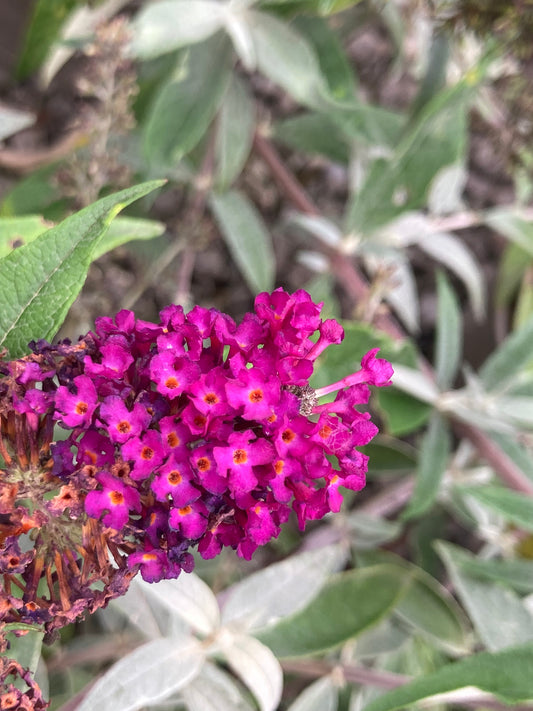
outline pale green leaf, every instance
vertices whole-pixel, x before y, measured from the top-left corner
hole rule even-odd
[[[287,711],[336,711],[338,703],[338,690],[330,676],[320,679],[307,687],[296,699],[290,706]]]
[[[515,375],[521,371],[533,358],[531,346],[533,339],[533,317],[518,330],[509,335],[506,339],[486,360],[479,372],[483,384],[489,391],[501,388]]]
[[[481,640],[488,649],[495,651],[527,642],[533,642],[533,619],[518,596],[511,590],[500,585],[478,580],[463,568],[460,557],[455,556],[455,547],[439,541],[436,546],[437,551],[443,560],[455,590],[468,613]]]
[[[144,128],[144,148],[149,162],[158,166],[173,168],[180,159],[196,146],[205,134],[218,108],[231,77],[230,66],[231,48],[226,36],[217,35],[200,45],[195,45],[189,50],[184,66],[179,66],[172,79],[163,85],[153,103]]]
[[[52,225],[38,215],[24,215],[19,217],[0,217],[0,258],[4,257],[16,248],[28,243],[50,228]]]
[[[0,142],[14,134],[34,124],[36,119],[36,115],[28,112],[19,110],[4,104],[0,104]]]
[[[533,665],[533,643],[495,653],[484,652],[447,665],[434,672],[383,695],[368,704],[363,711],[392,711],[413,705],[421,699],[462,688],[473,686],[495,695],[506,703],[518,703],[527,701],[533,697],[533,676],[531,672]]]
[[[438,272],[437,277],[437,284],[438,306],[436,328],[435,368],[437,385],[443,390],[449,388],[452,384],[461,360],[462,350],[462,319],[456,294],[450,286],[444,274]]]
[[[419,461],[417,467],[414,492],[402,517],[406,519],[418,517],[427,511],[434,503],[438,494],[441,481],[446,470],[451,449],[451,437],[448,423],[436,410],[431,417],[428,428],[421,443]]]
[[[257,701],[260,711],[275,711],[280,701],[283,685],[283,673],[279,662],[269,648],[254,638],[243,635],[231,635],[222,648],[225,659],[232,670],[250,690]]]
[[[399,601],[410,583],[409,574],[395,566],[380,565],[339,574],[327,583],[319,594],[307,607],[258,634],[259,639],[269,646],[278,657],[291,657],[317,653],[337,646],[356,636],[378,622],[390,612]]]
[[[230,252],[252,292],[268,291],[273,287],[275,275],[275,259],[270,236],[259,213],[245,195],[237,191],[230,191],[225,193],[211,195],[210,204]]]
[[[0,263],[0,347],[6,347],[12,358],[25,354],[29,340],[42,338],[50,340],[61,326],[68,309],[83,285],[94,251],[112,219],[127,205],[162,185],[162,181],[153,181],[127,189],[104,198],[68,218],[57,226],[42,234],[29,244],[20,247],[6,256]]]
[[[160,0],[144,6],[137,16],[132,24],[132,51],[134,55],[142,59],[150,59],[182,47],[205,40],[223,27],[227,11],[223,4],[215,0]]]
[[[215,665],[206,662],[199,674],[182,690],[181,696],[185,702],[188,711],[254,711],[248,700],[244,698],[242,692],[231,676]]]
[[[457,487],[462,495],[474,497],[478,501],[504,517],[507,520],[528,531],[533,531],[533,498],[526,496],[523,494],[500,486],[490,485],[470,487],[463,486]]]
[[[109,251],[129,242],[137,240],[149,240],[160,236],[165,233],[166,228],[165,224],[159,221],[141,218],[117,217],[110,225],[108,229],[96,247],[92,259],[96,259]]]
[[[215,186],[222,191],[228,188],[241,172],[249,155],[252,144],[255,121],[254,111],[254,105],[245,84],[237,76],[233,76],[221,106],[218,121],[215,148]]]
[[[229,589],[222,612],[222,620],[224,624],[239,622],[248,630],[257,629],[296,612],[304,607],[317,595],[331,573],[339,569],[346,560],[346,552],[339,546],[330,546],[294,555],[283,561],[276,563],[250,575]]]
[[[113,665],[94,685],[77,708],[80,711],[133,711],[163,701],[191,681],[201,670],[205,656],[205,651],[199,643],[192,639],[185,640],[169,638],[162,638],[142,645]]]

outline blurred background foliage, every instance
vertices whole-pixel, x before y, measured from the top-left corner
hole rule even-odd
[[[94,317],[130,307],[149,320],[168,302],[214,306],[238,318],[250,308],[254,293],[278,287],[307,289],[328,315],[343,319],[347,338],[320,358],[315,387],[352,373],[365,351],[378,346],[395,367],[395,386],[379,394],[380,435],[370,446],[369,484],[357,497],[349,492],[342,512],[300,534],[292,521],[275,544],[263,550],[248,565],[227,552],[216,561],[198,561],[196,574],[153,586],[139,582],[108,611],[63,632],[61,641],[40,654],[41,637],[36,632],[12,641],[18,660],[34,668],[55,709],[135,709],[159,706],[179,710],[385,711],[414,704],[498,708],[533,698],[533,354],[533,120],[533,3],[529,0],[388,0],[21,0],[1,8],[0,54],[0,259],[33,239],[68,214],[134,182],[166,177],[167,183],[116,219],[95,252],[84,288],[71,309],[60,335],[73,338],[91,328]],[[467,685],[483,691],[460,692]]]

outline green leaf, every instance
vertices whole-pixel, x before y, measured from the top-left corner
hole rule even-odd
[[[274,137],[279,141],[296,150],[311,155],[323,155],[335,162],[347,165],[349,161],[349,142],[337,129],[336,125],[328,114],[310,112],[291,117],[274,123],[272,128]]]
[[[48,219],[55,219],[55,215],[49,215],[48,209],[54,202],[61,200],[58,187],[53,180],[58,168],[57,164],[53,164],[32,172],[29,176],[19,181],[4,197],[0,209],[0,216],[7,217],[17,217],[23,215],[42,214]],[[61,216],[64,215],[65,209],[61,209]]]
[[[231,48],[225,36],[218,34],[207,41],[190,49],[184,66],[179,66],[171,80],[162,86],[149,113],[144,131],[144,148],[149,162],[153,165],[172,167],[187,153],[195,147],[205,134],[219,106],[231,76],[230,69]]]
[[[305,688],[305,689],[290,706],[286,711],[337,711],[338,689],[331,676],[327,676],[316,681]]]
[[[153,220],[139,218],[117,217],[110,225],[93,252],[92,259],[95,260],[107,252],[130,241],[151,239],[162,235],[166,228],[163,223]],[[0,218],[0,259],[16,248],[32,241],[45,231],[53,226],[39,216],[23,216],[16,218]]]
[[[34,8],[29,27],[26,34],[16,73],[18,79],[24,79],[36,71],[44,61],[52,45],[58,37],[61,28],[70,13],[79,2],[76,0],[38,0]]]
[[[446,551],[453,551],[454,563],[459,566],[464,573],[468,573],[472,578],[504,584],[520,593],[533,593],[533,561],[518,559],[504,559],[500,560],[476,558],[460,548],[446,544]]]
[[[512,207],[502,207],[489,210],[484,213],[484,222],[494,230],[503,235],[512,242],[533,256],[533,223],[529,220],[524,219],[519,209]]]
[[[451,449],[451,435],[448,423],[436,410],[431,417],[427,431],[422,441],[420,449],[420,456],[416,474],[415,488],[407,508],[403,513],[402,518],[406,520],[420,516],[428,510],[434,503],[438,494],[441,481],[446,470]]]
[[[356,100],[357,88],[352,68],[347,59],[346,53],[336,34],[331,28],[327,21],[317,17],[301,16],[295,19],[293,25],[311,44],[317,56],[322,74],[328,83],[330,95],[337,101],[343,101]]]
[[[498,584],[479,581],[463,568],[460,557],[455,555],[456,547],[439,541],[435,547],[445,564],[455,589],[474,624],[479,636],[486,647],[493,651],[527,642],[533,642],[533,619],[518,596],[513,591]]]
[[[259,213],[245,195],[237,191],[231,191],[219,195],[213,194],[210,199],[210,204],[228,247],[252,292],[269,290],[273,287],[275,275],[275,259],[270,236]]]
[[[0,347],[6,347],[13,359],[26,353],[28,341],[41,338],[50,340],[60,327],[71,304],[81,289],[92,259],[93,252],[112,219],[127,205],[162,185],[162,181],[152,181],[122,191],[104,198],[66,219],[62,223],[42,234],[32,242],[13,251],[0,262]]]
[[[149,59],[185,46],[205,40],[223,27],[226,14],[226,8],[216,0],[161,0],[145,6],[137,16],[132,25],[133,36],[132,43],[132,50],[134,55],[142,59]]]
[[[25,668],[30,670],[33,676],[35,674],[41,656],[41,652],[44,634],[42,631],[32,629],[22,636],[10,635],[9,642],[9,657],[14,659]],[[20,625],[15,628],[21,630]]]
[[[507,383],[511,378],[522,370],[533,358],[531,347],[533,336],[533,317],[521,328],[508,336],[504,342],[486,360],[480,370],[479,374],[484,385],[489,391],[499,389]]]
[[[378,435],[372,442],[363,449],[364,453],[369,456],[369,470],[368,474],[371,479],[374,476],[399,476],[410,473],[416,468],[416,453],[414,448],[402,441],[387,437]]]
[[[241,172],[248,158],[252,144],[255,124],[255,112],[254,105],[244,82],[234,75],[227,91],[220,109],[215,147],[215,166],[214,179],[216,188],[222,191],[228,189]]]
[[[163,701],[195,678],[201,669],[205,656],[205,651],[197,641],[192,638],[179,639],[161,638],[142,645],[116,663],[102,676],[97,680],[78,707],[78,711],[93,711],[97,708],[101,711],[133,711]]]
[[[490,436],[491,440],[495,442],[500,449],[518,466],[527,477],[533,481],[533,458],[532,460],[530,449],[522,445],[513,436],[504,433],[491,431]]]
[[[358,4],[363,0],[263,0],[260,5],[290,14],[305,12],[315,13],[322,16],[328,16]]]
[[[533,697],[533,677],[531,670],[533,663],[533,645],[529,644],[494,653],[484,652],[445,666],[435,672],[411,682],[404,686],[384,694],[364,707],[364,711],[394,711],[410,706],[420,700],[428,697],[466,687],[474,686],[482,690],[495,695],[503,701],[509,703],[518,703],[527,701]]]
[[[436,380],[439,387],[444,390],[451,386],[455,377],[461,359],[462,349],[462,321],[457,298],[444,275],[440,271],[437,275],[437,286],[438,302],[435,359]]]
[[[34,124],[36,120],[36,115],[26,111],[21,111],[19,110],[4,104],[0,104],[0,142],[5,139]]]
[[[328,95],[328,87],[320,69],[319,63],[312,47],[304,37],[287,24],[268,14],[249,10],[249,28],[255,50],[258,69],[270,79],[281,87],[297,101],[305,105],[318,108],[324,106],[324,100]]]
[[[394,610],[393,616],[397,617],[427,639],[434,645],[454,654],[463,654],[470,649],[470,629],[464,613],[451,595],[439,582],[424,570],[395,555],[381,551],[369,551],[358,555],[358,560],[364,565],[386,564],[396,566],[404,571],[405,576],[409,576],[410,583]]]
[[[232,670],[249,689],[257,701],[260,711],[275,711],[278,707],[281,697],[283,685],[283,673],[279,662],[269,648],[253,637],[239,634],[229,636],[228,642],[223,644],[223,652],[225,659]]]
[[[166,231],[166,227],[164,223],[153,220],[140,218],[118,217],[111,222],[108,229],[96,246],[93,254],[92,259],[95,260],[104,254],[118,247],[131,241],[142,240],[149,240],[161,236]]]
[[[363,233],[368,233],[385,224],[404,211],[424,207],[432,180],[443,167],[464,161],[466,148],[466,108],[474,93],[474,86],[465,80],[451,88],[443,90],[429,102],[419,114],[416,121],[405,133],[390,160],[378,160],[374,162],[361,189],[351,200],[345,217],[347,231],[356,230]]]
[[[508,307],[511,303],[519,288],[522,279],[526,270],[533,262],[533,255],[522,248],[514,244],[510,244],[506,248],[500,261],[497,279],[495,299],[497,307]]]
[[[242,690],[235,682],[232,676],[213,664],[206,662],[199,674],[180,692],[188,711],[254,711],[256,707],[243,697]]]
[[[4,257],[15,249],[31,241],[51,227],[41,216],[33,215],[9,218],[5,217],[0,217],[0,258]]]
[[[328,582],[321,592],[307,607],[257,635],[259,639],[270,647],[278,657],[291,657],[317,653],[337,646],[356,636],[369,627],[375,624],[391,611],[401,598],[409,582],[409,577],[397,567],[382,565],[342,573]]]
[[[507,520],[528,531],[533,531],[533,499],[522,494],[503,487],[487,485],[485,486],[472,487],[460,486],[456,488],[461,494],[471,496],[494,511],[500,514]]]
[[[281,617],[293,614],[303,608],[317,595],[329,576],[344,565],[347,555],[345,551],[340,545],[333,545],[291,556],[283,561],[271,565],[248,576],[225,591],[225,601],[222,612],[222,625],[233,625],[237,622],[240,629],[257,629],[277,621]]]

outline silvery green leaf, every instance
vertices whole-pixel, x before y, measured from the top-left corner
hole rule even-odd
[[[126,594],[111,601],[109,608],[102,613],[107,616],[109,610],[118,610],[122,615],[126,616],[129,622],[137,627],[142,634],[150,639],[156,639],[163,636],[162,629],[158,623],[157,614],[152,609],[148,600],[153,599],[152,590],[153,586],[146,583],[137,575],[133,580]]]
[[[346,560],[346,552],[339,544],[291,556],[282,562],[274,564],[249,576],[229,589],[229,594],[222,610],[222,624],[239,622],[248,630],[257,629],[295,612],[306,606],[318,593],[331,573],[339,569]]]
[[[227,13],[225,24],[225,29],[232,41],[235,50],[246,70],[252,72],[256,70],[257,66],[257,56],[248,18],[245,12],[239,12],[235,10]]]
[[[435,368],[437,384],[442,390],[451,386],[456,374],[461,359],[462,349],[462,321],[458,301],[444,274],[440,272],[437,275],[438,308],[436,325],[437,329],[435,355]]]
[[[205,651],[195,639],[178,640],[167,637],[155,640],[142,645],[113,665],[94,685],[77,708],[78,711],[133,711],[163,701],[189,683],[201,670],[205,657]]]
[[[12,135],[34,124],[36,119],[36,115],[26,111],[22,111],[6,105],[4,104],[0,104],[0,142]]]
[[[514,397],[502,397],[497,399],[497,407],[502,418],[525,428],[531,428],[533,425],[533,397],[524,397],[516,396]]]
[[[464,209],[464,204],[462,198],[462,194],[465,187],[467,176],[467,171],[464,165],[461,163],[446,166],[439,171],[433,179],[430,186],[428,197],[428,209],[431,214],[439,216],[453,213]]]
[[[483,275],[479,265],[472,255],[469,249],[454,235],[447,233],[435,233],[428,237],[417,242],[418,246],[431,257],[448,267],[465,285],[474,314],[478,319],[482,319],[485,309],[485,288]]]
[[[148,598],[152,598],[169,610],[173,616],[177,616],[182,619],[200,634],[207,635],[214,633],[219,625],[219,609],[217,600],[210,588],[194,573],[180,575],[178,579],[161,581],[155,584],[150,584],[139,580],[138,585],[143,589]]]
[[[391,250],[389,254],[385,254],[381,257],[372,257],[364,244],[364,263],[373,275],[380,270],[390,271],[388,278],[388,287],[385,293],[385,298],[409,332],[416,334],[419,330],[420,322],[419,303],[413,271],[408,261],[400,252]]]
[[[295,700],[290,706],[287,711],[336,711],[338,704],[338,689],[330,676],[319,679],[307,687]]]
[[[533,620],[516,593],[499,585],[479,581],[463,569],[455,553],[455,546],[439,542],[436,547],[445,564],[455,589],[468,613],[481,639],[490,651],[495,651],[526,642],[533,642]]]
[[[418,211],[407,211],[385,225],[381,227],[374,233],[373,240],[390,246],[396,248],[404,248],[412,244],[417,243],[425,238],[429,238],[433,231],[430,223],[426,215]]]
[[[489,391],[502,389],[508,382],[531,362],[533,357],[531,346],[533,339],[533,317],[518,330],[510,334],[505,340],[486,360],[479,372],[483,384]]]
[[[219,112],[215,146],[215,165],[214,178],[217,189],[226,190],[239,175],[249,155],[253,139],[255,111],[253,102],[246,86],[237,76],[233,75]]]
[[[213,664],[206,663],[198,675],[182,690],[180,695],[184,701],[188,711],[253,711],[251,704],[244,698],[242,692],[229,674]]]
[[[132,51],[134,56],[144,59],[150,59],[184,46],[203,41],[223,27],[227,13],[225,5],[215,0],[160,0],[144,6],[135,19],[132,25]]]
[[[308,215],[296,212],[291,212],[287,218],[288,224],[297,226],[308,232],[320,240],[328,246],[334,247],[339,246],[342,241],[343,236],[342,232],[336,224],[331,220],[322,216]]]
[[[434,382],[424,375],[421,371],[398,364],[393,363],[394,373],[394,386],[420,400],[429,404],[433,404],[439,399],[439,392]]]
[[[232,670],[248,688],[255,698],[261,711],[275,711],[280,701],[283,687],[283,673],[280,663],[269,648],[254,638],[246,635],[232,635],[226,637],[222,649],[225,659]]]
[[[513,207],[500,207],[489,210],[484,213],[484,220],[486,224],[526,251],[533,256],[533,224],[532,220],[527,218],[519,208]]]
[[[343,522],[353,536],[353,545],[356,550],[362,550],[375,548],[386,542],[396,539],[400,534],[402,530],[402,524],[397,521],[391,521],[364,513],[364,512],[355,511],[347,514],[344,518]]]
[[[320,108],[323,104],[328,91],[325,80],[321,73],[317,58],[311,46],[303,36],[292,29],[289,25],[266,13],[251,10],[247,15],[249,22],[249,28],[253,39],[257,61],[257,68],[272,81],[280,86],[296,100],[305,105]]]
[[[210,205],[228,247],[244,278],[252,291],[267,291],[273,288],[275,273],[275,258],[270,235],[261,215],[245,194],[235,190],[219,194],[212,194],[210,198]]]

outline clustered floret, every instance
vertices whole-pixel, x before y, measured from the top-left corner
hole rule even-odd
[[[280,289],[256,296],[254,312],[246,314],[239,326],[227,314],[197,306],[187,314],[176,304],[163,309],[158,325],[137,319],[130,310],[96,320],[95,330],[74,345],[34,343],[34,354],[4,367],[1,451],[7,464],[0,490],[0,516],[15,505],[20,530],[45,525],[54,516],[85,525],[81,538],[69,533],[69,551],[61,550],[51,536],[45,543],[54,550],[52,561],[56,572],[47,579],[55,603],[76,607],[66,591],[65,571],[76,571],[90,547],[93,572],[109,563],[109,551],[116,561],[112,572],[107,568],[109,596],[123,592],[129,578],[139,570],[147,582],[174,577],[193,568],[192,548],[208,560],[228,545],[239,555],[249,560],[256,548],[274,538],[293,510],[300,526],[341,508],[341,486],[357,491],[364,486],[368,458],[358,450],[378,433],[368,414],[356,408],[369,400],[369,385],[388,385],[393,369],[372,350],[363,358],[361,370],[326,388],[313,390],[309,384],[315,361],[328,345],[341,342],[344,330],[335,320],[320,320],[320,306],[302,289],[291,295]],[[17,499],[28,494],[28,476],[37,472],[60,491],[28,513]],[[11,554],[10,581],[26,567],[14,534],[5,537],[1,566]],[[65,439],[51,441],[54,421],[65,431]],[[17,432],[16,417],[24,421],[24,443]],[[7,592],[7,597],[20,613],[22,601]],[[318,403],[320,398],[338,391],[333,402]],[[15,464],[5,442],[18,452]],[[49,604],[40,598],[38,610]]]

